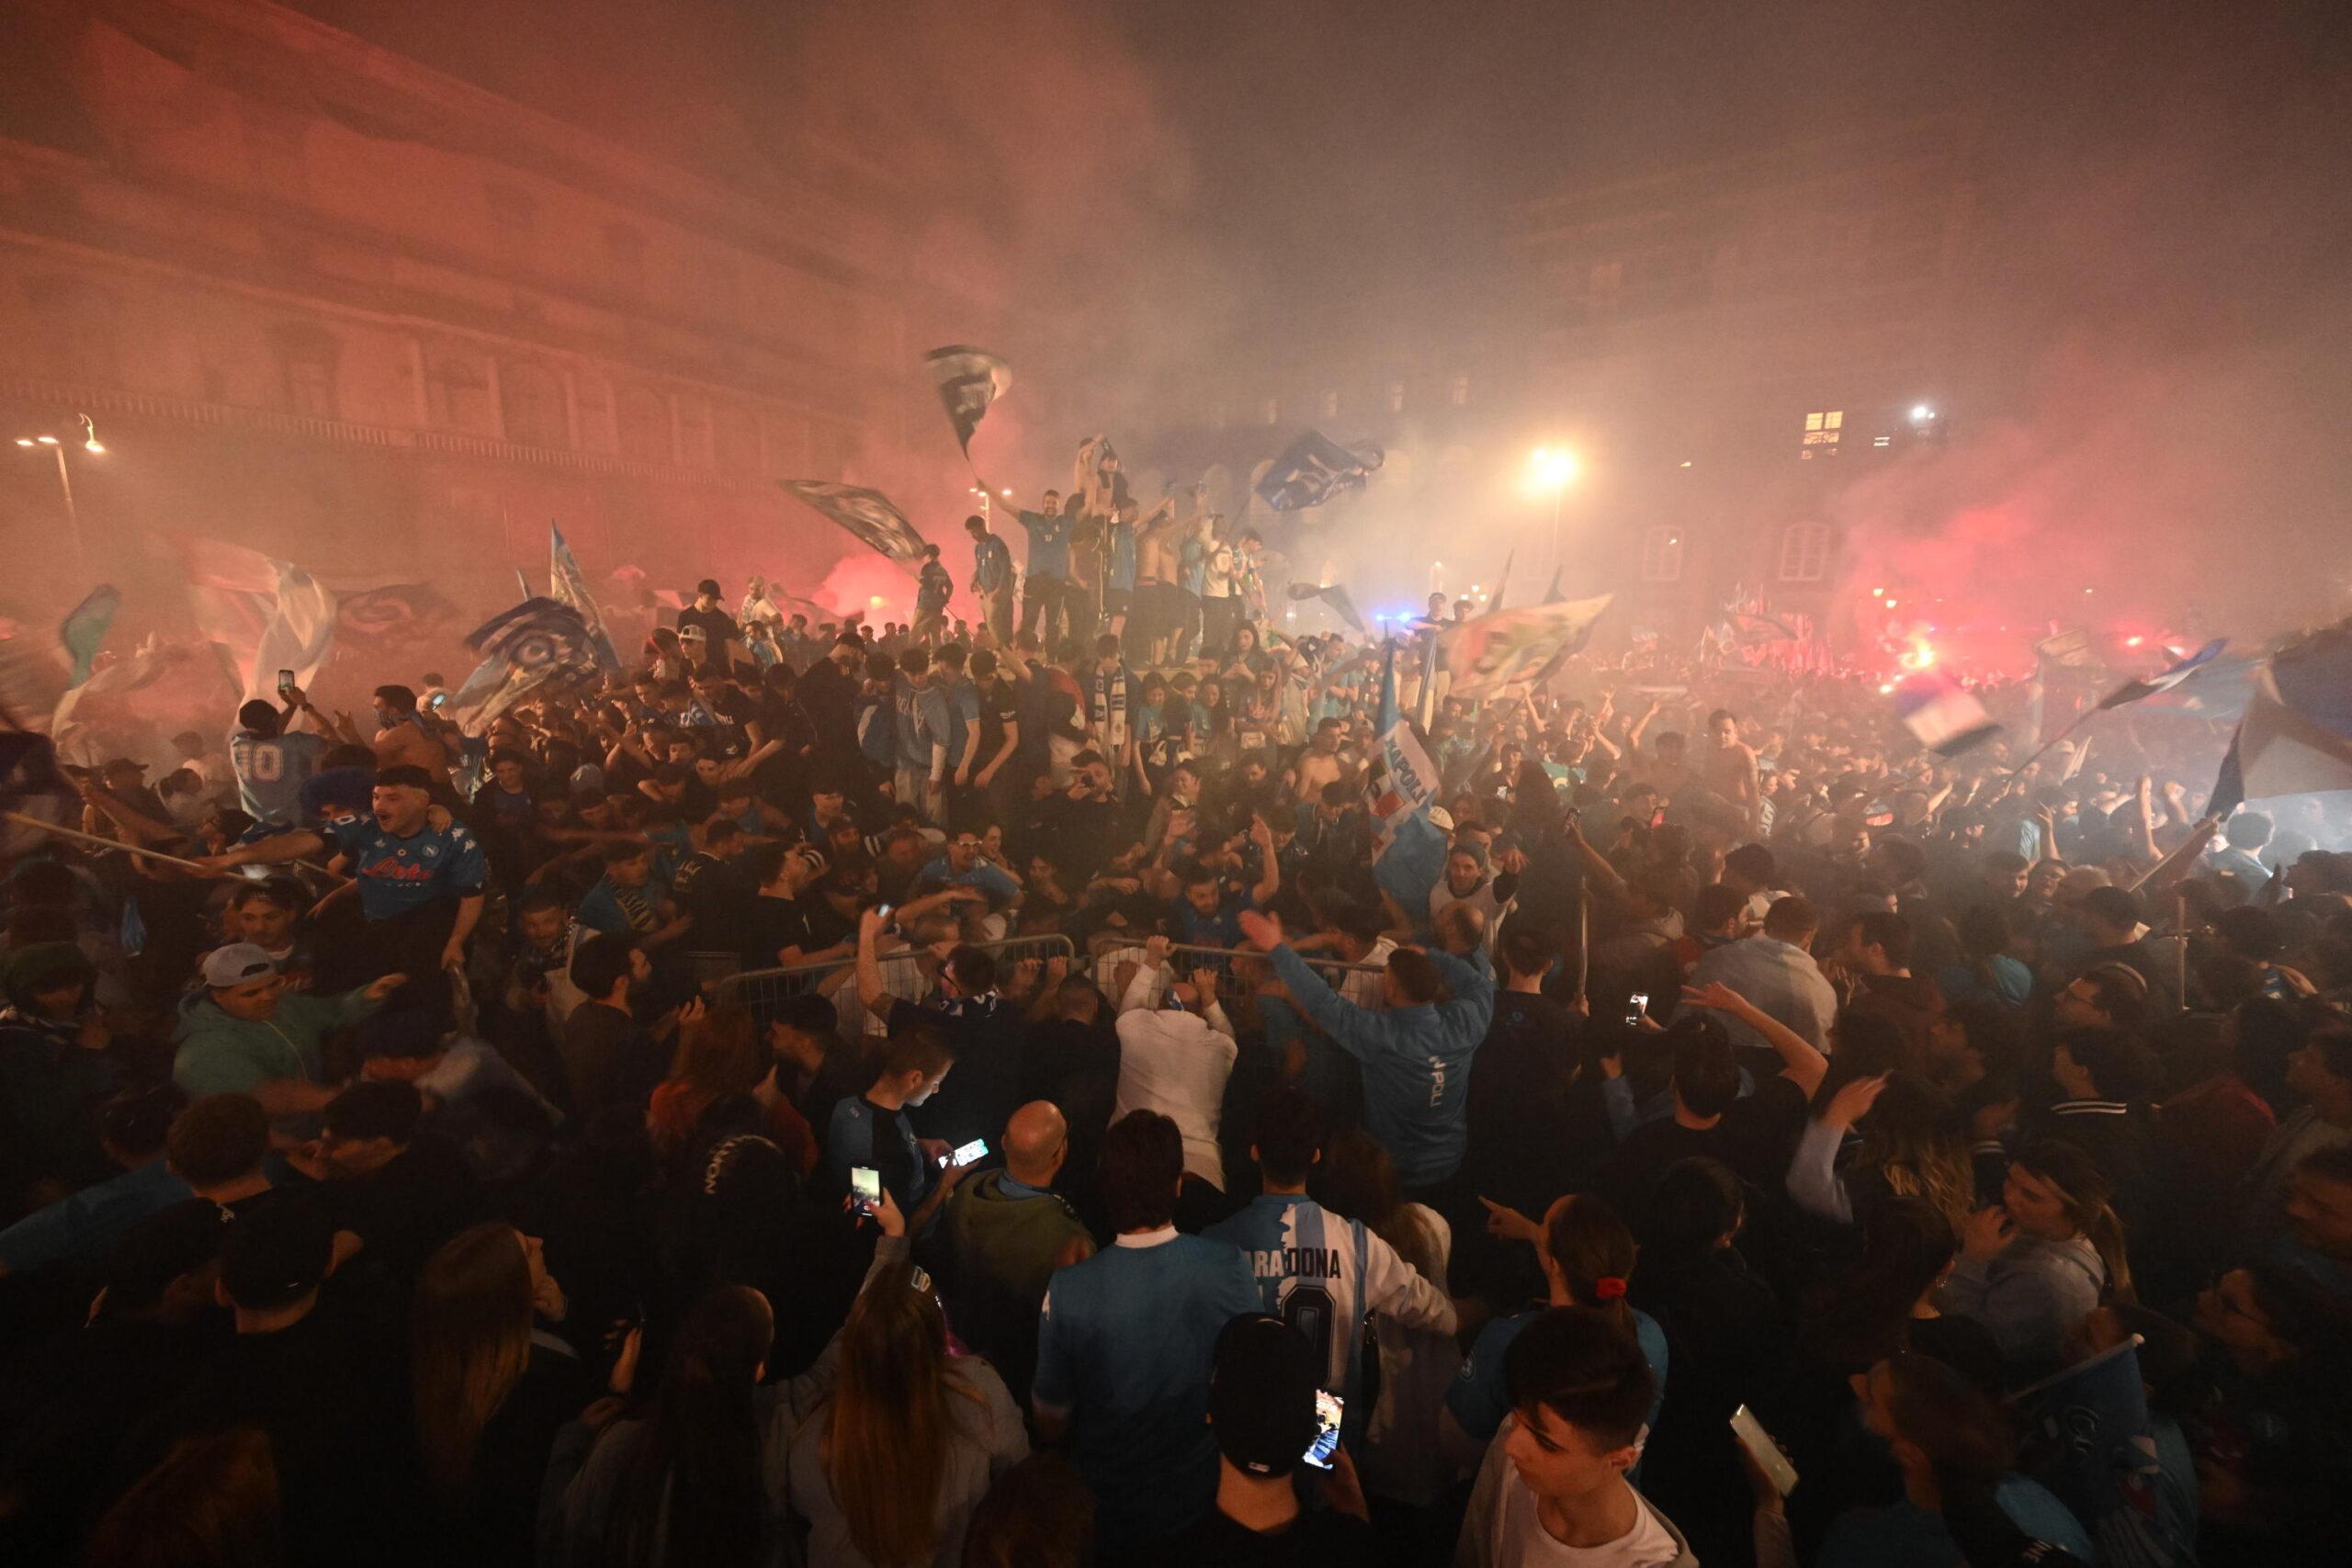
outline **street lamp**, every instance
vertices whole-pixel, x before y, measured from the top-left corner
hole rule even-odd
[[[31,436],[18,436],[15,443],[21,448],[36,450],[46,447],[53,454],[62,492],[76,552],[77,566],[86,569],[86,552],[80,525],[62,442],[55,434],[43,433]],[[85,436],[81,445],[88,454],[102,455],[107,450],[96,436],[93,421],[85,412],[77,415],[85,429]]]
[[[1580,470],[1580,464],[1575,454],[1565,448],[1538,447],[1532,453],[1529,469],[1529,482],[1539,493],[1548,491],[1552,500],[1552,559],[1555,574],[1563,563],[1561,546],[1561,519],[1565,491],[1577,478]]]

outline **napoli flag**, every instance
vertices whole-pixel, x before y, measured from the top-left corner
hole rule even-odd
[[[925,366],[932,375],[959,443],[968,459],[969,440],[989,407],[1011,389],[1012,377],[1008,364],[997,355],[968,345],[953,345],[933,350],[925,356]]]
[[[783,488],[887,558],[910,567],[922,561],[925,542],[888,498],[877,491],[830,481],[785,480]]]
[[[483,660],[451,697],[445,712],[467,737],[481,737],[493,719],[545,685],[562,679],[592,675],[597,668],[591,630],[577,611],[550,598],[535,597],[484,622],[466,640]]]
[[[2252,693],[2215,786],[2208,814],[2225,818],[2245,800],[2352,789],[2352,621],[2347,621],[2279,648],[2256,674]]]
[[[1946,757],[1956,756],[1992,738],[2001,728],[1989,716],[1981,701],[1956,682],[1937,674],[1922,673],[1907,677],[1893,696],[1896,715],[1921,746]]]
[[[2169,691],[2188,681],[2217,657],[2227,646],[2226,639],[2215,639],[2155,675],[2125,682],[2101,699],[2098,705],[2100,710],[2109,710]]]
[[[1371,473],[1381,467],[1385,454],[1376,446],[1354,451],[1311,429],[1306,431],[1274,461],[1258,485],[1256,494],[1275,511],[1303,510],[1326,503],[1366,486]]]

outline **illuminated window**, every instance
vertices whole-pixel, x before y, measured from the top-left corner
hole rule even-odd
[[[1834,457],[1837,452],[1842,427],[1842,410],[1808,412],[1805,417],[1800,457],[1808,459],[1817,456]]]
[[[1340,413],[1340,393],[1335,389],[1327,389],[1322,394],[1321,402],[1322,415],[1326,418],[1335,418]]]
[[[1778,574],[1780,581],[1787,582],[1813,582],[1822,581],[1826,573],[1831,535],[1828,525],[1818,523],[1792,525],[1783,532]]]
[[[1680,528],[1671,526],[1655,526],[1646,530],[1644,540],[1641,566],[1642,580],[1653,582],[1670,582],[1679,581],[1682,573],[1683,547]]]
[[[1470,377],[1465,373],[1457,373],[1453,377],[1450,390],[1450,400],[1454,407],[1465,407],[1470,400]]]
[[[1387,400],[1389,412],[1393,413],[1402,413],[1406,406],[1407,385],[1403,379],[1390,381],[1387,389]]]

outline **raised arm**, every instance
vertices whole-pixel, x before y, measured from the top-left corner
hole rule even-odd
[[[1784,1065],[1781,1072],[1810,1099],[1826,1075],[1828,1065],[1826,1055],[1803,1037],[1724,984],[1717,982],[1684,987],[1683,997],[1686,1003],[1725,1012],[1752,1029],[1781,1055]]]

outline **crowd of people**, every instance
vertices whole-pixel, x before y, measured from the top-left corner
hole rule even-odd
[[[1029,575],[980,516],[968,626],[934,562],[909,626],[814,625],[711,581],[618,672],[542,686],[469,737],[440,719],[437,677],[377,687],[372,725],[322,714],[299,686],[75,778],[93,847],[22,832],[9,841],[0,1043],[0,1557],[12,1563],[986,1564],[1464,1564],[2297,1563],[2339,1558],[2352,1457],[2352,829],[2341,795],[2199,817],[2211,739],[2098,730],[2097,751],[1921,753],[1860,679],[1582,657],[1509,700],[1459,701],[1416,648],[1392,661],[1442,784],[1443,867],[1424,887],[1379,867],[1380,649],[1268,624],[1250,540],[1178,502],[1144,514],[1100,469],[1084,493],[1016,512]]]

